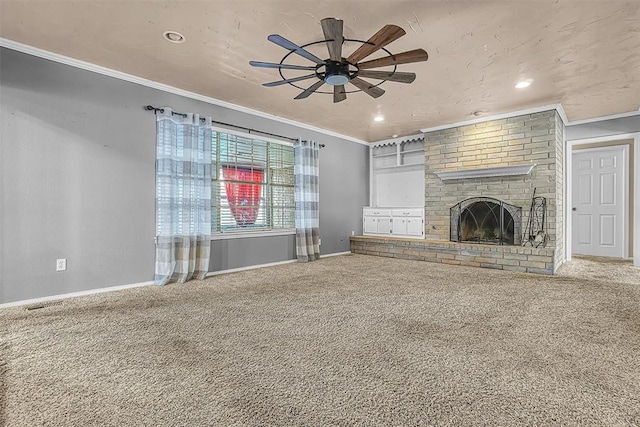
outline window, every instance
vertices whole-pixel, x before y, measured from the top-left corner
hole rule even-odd
[[[293,147],[283,144],[257,138],[214,130],[212,140],[212,234],[218,233],[244,231],[258,231],[286,230],[295,228],[294,173],[294,160]]]

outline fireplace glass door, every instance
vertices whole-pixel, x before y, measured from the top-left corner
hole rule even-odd
[[[496,199],[483,197],[468,199],[457,204],[450,209],[451,223],[451,241],[473,243],[508,245],[519,245],[521,241],[521,208],[508,204]]]

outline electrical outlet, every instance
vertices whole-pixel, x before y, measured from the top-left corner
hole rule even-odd
[[[66,271],[66,258],[61,258],[63,259],[57,259],[56,264],[56,271]]]
[[[322,243],[322,241],[320,237],[318,240],[318,244],[321,245]]]
[[[353,236],[355,235],[355,231],[352,230],[351,233],[352,237]]]
[[[339,240],[342,241],[344,240],[344,235],[342,234],[339,235]]]

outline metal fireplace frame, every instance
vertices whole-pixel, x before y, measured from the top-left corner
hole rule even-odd
[[[461,201],[450,208],[450,241],[458,242],[482,244],[510,245],[504,242],[504,238],[503,234],[506,229],[505,218],[504,212],[507,211],[511,216],[514,226],[513,237],[514,241],[513,245],[521,246],[522,238],[522,208],[512,205],[495,198],[487,197],[473,197]],[[488,241],[482,241],[462,240],[461,231],[461,224],[463,212],[476,203],[493,204],[499,206],[499,219],[495,214],[491,208],[486,215],[493,213],[496,220],[498,220],[500,229],[499,241],[497,243]]]

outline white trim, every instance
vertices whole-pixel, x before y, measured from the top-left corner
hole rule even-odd
[[[288,260],[270,263],[243,267],[217,271],[212,272],[208,272],[205,277],[217,276],[218,275],[233,273],[261,268],[274,266],[292,263],[297,262],[297,259],[291,259],[293,260]]]
[[[522,165],[518,165],[486,168],[466,169],[462,169],[451,171],[434,172],[443,181],[447,180],[464,179],[490,177],[506,176],[525,175],[529,175],[536,165],[537,164],[526,164]]]
[[[369,143],[373,147],[397,144],[408,141],[419,139],[424,139],[424,134],[420,133],[420,134],[411,135],[393,138],[391,139],[381,140]]]
[[[337,137],[348,141],[369,146],[368,142],[332,131],[281,117],[246,107],[234,104],[185,90],[101,66],[62,55],[0,37],[0,46],[34,56],[104,75],[155,89],[226,108],[240,112],[290,125],[331,136]]]
[[[50,296],[19,301],[0,304],[0,309],[5,308],[49,302],[64,299],[86,296],[108,292],[116,291],[140,287],[153,285],[154,281],[149,281],[145,282],[142,282],[131,284],[96,289],[71,293]]]
[[[370,146],[369,151],[369,206],[373,206],[377,203],[377,199],[374,203],[373,197],[375,193],[375,188],[374,175],[373,170],[374,172],[374,159],[373,150]]]
[[[572,146],[573,145],[570,141],[564,140],[564,156],[565,156],[563,172],[563,179],[565,187],[564,190],[564,199],[565,205],[564,220],[565,256],[565,260],[568,262],[572,260],[572,233],[571,229],[572,225],[572,178],[572,155],[573,151]]]
[[[640,111],[633,111],[611,115],[577,120],[573,121],[568,124],[570,126],[576,125],[596,122],[616,119],[636,116],[640,116]]]
[[[640,156],[637,154],[640,149],[640,133],[628,133],[600,137],[571,140],[565,141],[566,145],[566,160],[565,169],[566,173],[564,177],[566,184],[566,194],[565,198],[566,204],[565,212],[566,218],[565,226],[566,234],[566,261],[571,261],[572,257],[572,167],[573,146],[579,145],[613,141],[621,141],[627,139],[634,139],[634,151],[635,155],[634,168],[634,185],[640,185]],[[638,197],[634,197],[634,208],[629,221],[635,218],[633,226],[634,230],[633,251],[634,255],[633,259],[634,265],[640,267],[640,202]],[[628,195],[629,167],[630,162],[628,161],[625,166],[626,174],[625,188],[627,193],[625,202],[627,207],[624,214],[627,218],[629,209],[628,204],[629,199]],[[628,257],[628,249],[629,245],[627,239],[624,250],[625,257]],[[625,222],[626,230],[628,231],[629,222]],[[638,194],[637,186],[633,191]],[[626,157],[629,158],[627,146]],[[624,233],[628,239],[629,232]],[[583,149],[579,151],[590,150],[591,149]]]
[[[253,232],[249,231],[231,231],[220,233],[215,233],[211,235],[211,240],[225,240],[232,239],[249,238],[266,237],[288,235],[295,235],[296,233],[295,229],[284,229],[282,230],[256,231]]]
[[[570,123],[570,122],[562,105],[563,104],[558,103],[556,109],[556,110],[560,116],[565,126]]]
[[[251,270],[260,268],[269,267],[280,265],[288,264],[297,262],[297,259],[288,260],[270,263],[250,266],[236,268],[206,273],[206,277],[208,277],[238,272]],[[324,255],[320,255],[321,258],[351,254],[350,250],[349,252],[345,252],[333,253]]]
[[[553,104],[549,105],[543,106],[522,110],[491,116],[475,118],[470,120],[432,127],[428,128],[420,129],[421,132],[425,133],[462,126],[507,118],[515,117],[528,114],[532,114],[541,112],[554,110],[557,111],[564,123],[567,124],[567,119],[563,107],[559,104]]]
[[[616,134],[599,137],[586,138],[573,140],[568,140],[566,141],[570,146],[577,145],[595,143],[613,141],[637,138],[640,134],[640,133],[627,133],[623,134]]]
[[[634,208],[632,214],[632,218],[634,218],[633,255],[633,265],[640,268],[640,132],[634,138]]]
[[[352,254],[351,251],[348,251],[344,252],[340,252],[321,255],[320,254],[320,258],[323,258],[337,256],[348,255]]]

